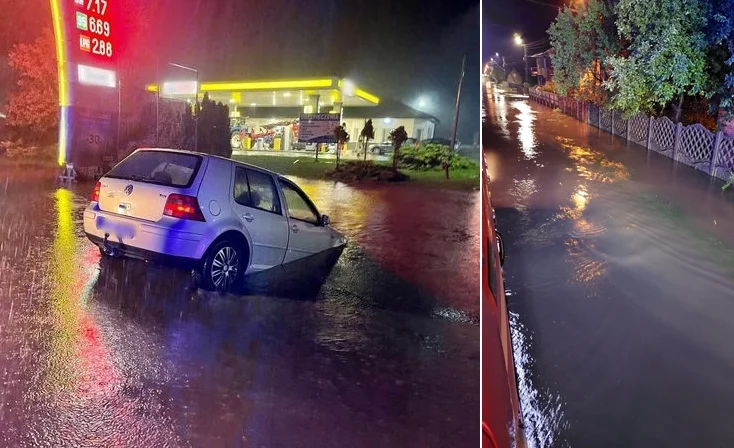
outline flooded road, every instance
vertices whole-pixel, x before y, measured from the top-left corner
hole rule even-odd
[[[64,190],[40,172],[0,172],[0,446],[235,446],[276,447],[471,446],[478,440],[479,379],[478,272],[476,223],[479,219],[479,194],[399,186],[357,189],[334,183],[295,179],[351,241],[336,263],[333,256],[250,279],[247,294],[221,296],[191,289],[187,273],[130,260],[101,260],[98,251],[83,237],[82,212],[93,185],[80,184]]]
[[[505,270],[524,420],[533,447],[677,447],[734,445],[734,428],[728,423],[734,401],[734,232],[734,192],[723,192],[708,176],[591,127],[520,96],[490,90],[482,139],[492,178],[490,188],[498,222],[507,247]]]

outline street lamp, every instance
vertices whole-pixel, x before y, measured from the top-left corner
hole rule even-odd
[[[500,56],[498,52],[497,53],[496,51],[495,56],[499,58],[499,56]]]
[[[174,63],[170,62],[168,64],[174,67],[193,72],[195,73],[196,80],[195,99],[195,109],[196,115],[194,116],[195,124],[195,134],[194,151],[198,153],[198,129],[199,115],[199,102],[198,98],[199,94],[199,73],[197,69]]]
[[[423,109],[427,108],[429,105],[429,101],[427,97],[426,96],[423,96],[419,97],[417,102],[418,108]]]
[[[167,62],[168,65],[195,73],[196,80],[195,93],[195,110],[198,114],[199,101],[198,99],[199,93],[199,73],[197,69],[174,63],[170,62]],[[158,85],[156,103],[156,145],[158,145],[159,125],[159,103],[161,86],[159,64],[157,60],[156,64],[157,80]],[[196,115],[194,116],[195,124],[195,135],[194,150],[198,152],[198,115]]]
[[[527,44],[524,44],[522,38],[517,32],[514,36],[515,45],[516,44],[522,46],[524,51],[524,57],[523,57],[525,64],[525,82],[529,82],[529,72],[527,56]]]

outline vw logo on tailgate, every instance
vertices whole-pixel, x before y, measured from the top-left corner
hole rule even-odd
[[[132,193],[133,189],[133,185],[129,184],[124,189],[124,193],[129,196]]]

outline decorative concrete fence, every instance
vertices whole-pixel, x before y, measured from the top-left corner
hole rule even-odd
[[[565,113],[574,117],[581,121],[586,121],[587,117],[587,108],[586,104],[580,101],[574,100],[548,92],[532,90],[530,90],[529,94],[531,98],[547,106],[555,109],[559,109]]]
[[[516,92],[516,93],[520,95],[524,94],[524,88],[522,84],[519,84],[508,82],[508,87]]]
[[[530,90],[530,99],[550,107],[560,109],[565,113],[611,134],[616,135],[636,144],[657,152],[706,173],[726,181],[734,170],[734,139],[725,137],[721,132],[713,133],[700,124],[684,126],[680,123],[676,124],[666,117],[648,117],[640,113],[625,120],[619,111],[609,109],[592,104],[568,99],[551,93]]]

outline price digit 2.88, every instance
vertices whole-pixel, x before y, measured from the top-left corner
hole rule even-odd
[[[107,42],[101,39],[93,38],[92,41],[92,53],[103,56],[110,57],[112,56],[112,42]]]

